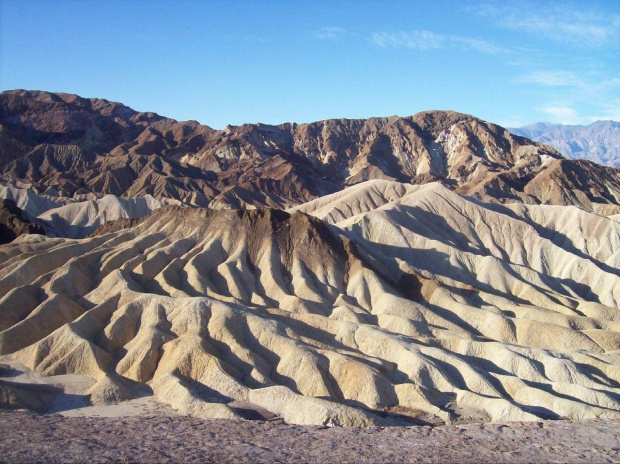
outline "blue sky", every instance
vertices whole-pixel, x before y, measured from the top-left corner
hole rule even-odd
[[[405,116],[432,109],[448,109],[466,113],[506,126],[521,126],[538,120],[580,125],[601,119],[620,120],[620,1],[408,1],[224,1],[88,0],[74,1],[0,0],[0,90],[19,88],[58,91],[119,101],[139,111],[151,111],[180,120],[194,119],[218,129],[228,124],[306,122],[330,118],[360,118],[395,115]]]

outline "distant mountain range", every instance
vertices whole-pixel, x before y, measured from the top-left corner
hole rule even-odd
[[[620,122],[608,120],[609,121],[598,121],[586,126],[578,125],[564,125],[541,122],[518,128],[509,128],[510,132],[551,146],[567,157],[573,159],[584,159],[614,167],[620,167]]]

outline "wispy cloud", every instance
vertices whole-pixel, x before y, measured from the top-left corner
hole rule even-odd
[[[333,26],[329,26],[327,27],[323,27],[313,33],[314,37],[318,39],[325,40],[335,40],[343,36],[347,32],[344,28]]]
[[[582,76],[570,71],[560,70],[553,71],[537,71],[515,78],[512,82],[519,83],[533,84],[545,88],[539,97],[546,99],[551,103],[535,109],[550,116],[552,122],[564,124],[586,124],[599,120],[620,120],[620,99],[612,97],[617,96],[616,90],[620,88],[620,78],[603,79],[599,76],[586,75]],[[582,116],[574,107],[588,107],[589,116]]]
[[[450,36],[451,41],[456,44],[460,44],[467,48],[484,53],[491,54],[497,54],[510,53],[510,50],[507,48],[495,45],[486,41],[470,38],[462,37]]]
[[[535,71],[525,75],[515,78],[513,82],[518,83],[527,83],[553,87],[579,87],[584,85],[584,81],[580,80],[574,72],[561,70],[556,70],[550,71],[544,70],[542,71]]]
[[[609,120],[620,121],[620,98],[610,100],[601,106],[601,110],[599,114],[589,118],[590,122],[601,120]]]
[[[265,44],[269,42],[269,41],[266,37],[254,35],[237,35],[227,34],[223,36],[222,35],[222,39],[229,42],[239,42],[250,43]]]
[[[490,19],[496,26],[552,39],[556,41],[587,47],[592,46],[601,46],[605,44],[617,44],[620,34],[620,16],[606,16],[598,13],[592,9],[585,10],[572,3],[562,2],[545,7],[529,8],[527,4],[519,3],[518,7],[491,4],[483,6],[478,5],[475,10],[471,8],[478,15]]]
[[[403,31],[389,33],[387,32],[374,32],[371,37],[372,42],[382,48],[392,47],[397,48],[406,48],[424,51],[452,47],[459,47],[468,50],[472,50],[488,54],[509,53],[508,48],[500,47],[485,41],[473,38],[439,34],[425,30],[414,30],[409,32]]]
[[[546,114],[545,120],[556,123],[569,125],[588,124],[601,120],[609,120],[620,121],[620,99],[616,99],[599,106],[597,113],[586,116],[580,114],[571,103],[565,102],[559,102],[541,107],[535,108],[536,111]]]
[[[600,96],[620,88],[620,78],[601,78],[601,76],[578,76],[575,72],[563,70],[543,70],[536,71],[517,77],[512,81],[515,83],[523,83],[532,84],[549,87],[568,88],[578,89],[583,97]]]
[[[568,125],[573,125],[580,124],[586,122],[586,120],[578,115],[577,111],[574,108],[566,106],[547,106],[549,107],[536,108],[536,110],[547,114],[553,117],[552,122]]]
[[[250,35],[246,36],[243,36],[243,40],[247,42],[264,44],[268,42],[268,41],[265,37]]]
[[[521,127],[525,125],[523,119],[521,115],[510,115],[503,119],[497,120],[497,124],[505,128],[516,128]]]
[[[397,48],[402,47],[413,49],[422,50],[438,49],[443,47],[445,40],[445,36],[424,30],[415,30],[410,32],[401,31],[396,33],[378,32],[373,32],[371,39],[376,45],[383,48],[388,47],[393,47]]]

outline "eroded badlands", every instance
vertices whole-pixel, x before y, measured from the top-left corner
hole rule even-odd
[[[0,363],[23,366],[45,377],[76,375],[92,379],[78,393],[97,405],[121,402],[147,395],[178,412],[203,418],[244,418],[247,407],[281,417],[288,423],[354,426],[449,422],[461,418],[498,421],[554,419],[620,419],[620,225],[616,220],[571,206],[489,204],[460,196],[437,183],[417,186],[375,179],[285,211],[269,209],[215,210],[170,206],[158,208],[137,225],[109,225],[90,238],[77,239],[24,235],[0,249]],[[18,407],[18,395],[5,394],[4,401]]]

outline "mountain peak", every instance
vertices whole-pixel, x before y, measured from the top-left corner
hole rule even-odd
[[[620,122],[610,120],[606,121],[595,121],[588,125],[568,125],[545,123],[535,123],[519,128],[508,129],[514,134],[526,137],[551,146],[567,157],[573,159],[584,159],[614,167],[620,167]]]
[[[464,194],[499,202],[513,201],[542,202],[543,188],[525,188],[561,154],[551,148],[511,134],[501,127],[466,114],[442,110],[431,110],[404,117],[395,116],[361,119],[333,119],[301,124],[289,123],[276,126],[259,123],[228,127],[224,130],[215,130],[195,122],[180,122],[151,113],[137,112],[124,105],[101,99],[85,99],[75,95],[20,90],[0,93],[0,175],[33,184],[42,192],[53,186],[67,196],[111,194],[130,197],[152,195],[159,200],[176,201],[196,206],[227,207],[265,206],[283,208],[305,202],[367,180],[378,179],[418,184],[437,181]],[[592,193],[579,200],[581,206],[591,209]],[[563,196],[552,201],[577,201]]]

